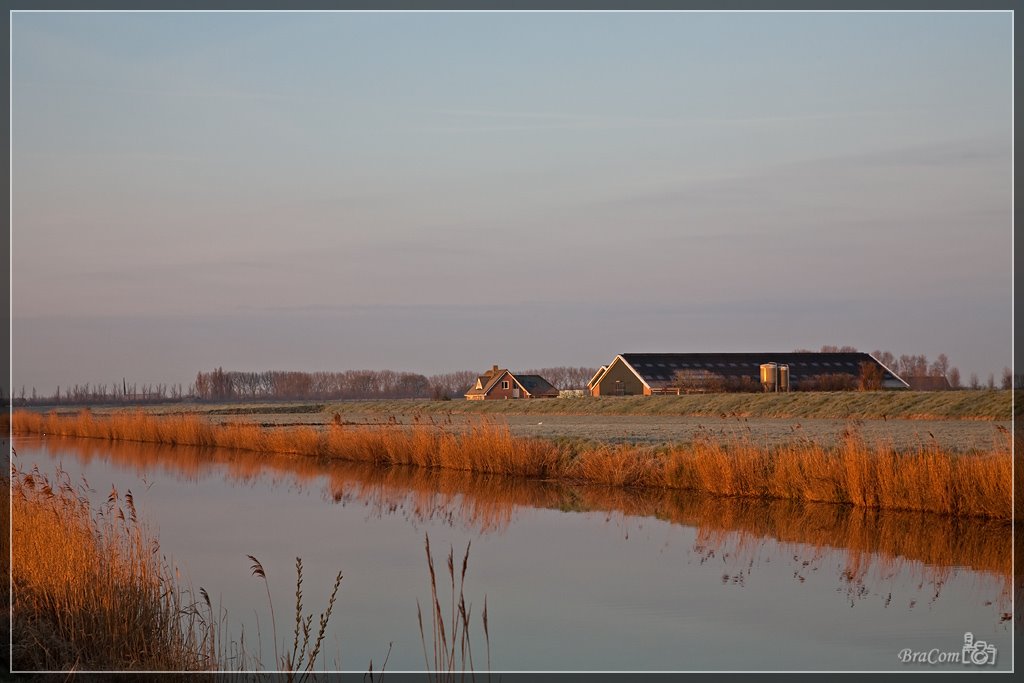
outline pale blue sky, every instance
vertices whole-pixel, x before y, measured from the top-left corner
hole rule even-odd
[[[997,373],[1011,362],[1011,15],[1007,13],[823,14],[585,13],[13,14],[13,381],[50,393],[59,382],[190,382],[198,369],[335,369],[381,367],[429,372],[490,366],[598,365],[626,351],[788,350],[828,343],[949,357],[964,372]]]

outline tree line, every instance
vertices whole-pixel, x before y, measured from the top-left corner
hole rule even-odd
[[[356,370],[315,372],[293,371],[227,371],[219,367],[209,371],[198,371],[194,382],[187,387],[180,384],[136,384],[123,381],[107,384],[59,386],[53,394],[41,396],[33,386],[29,392],[24,387],[11,398],[15,406],[43,405],[138,404],[189,401],[328,400],[422,398],[444,399],[460,398],[475,382],[480,373],[470,369],[430,375],[390,370]],[[528,370],[520,374],[539,374],[560,390],[583,388],[597,368],[559,366]]]
[[[209,372],[199,372],[193,385],[194,395],[198,400],[321,399],[331,400],[366,399],[427,398],[441,399],[460,398],[474,383],[480,372],[466,370],[430,375],[389,370],[350,370],[338,372],[306,372],[284,371],[248,372],[228,371],[218,368]],[[560,389],[583,388],[597,369],[581,367],[550,367],[526,371],[520,374],[538,374]]]
[[[987,380],[983,385],[977,373],[971,373],[966,385],[957,367],[951,365],[946,354],[940,353],[931,363],[925,354],[902,354],[898,357],[888,351],[876,350],[870,353],[877,360],[905,380],[915,377],[945,377],[952,389],[969,388],[975,390],[986,388],[992,390],[998,388],[995,373],[989,373]],[[1005,390],[1014,388],[1014,375],[1010,368],[1004,366],[999,380],[998,387]],[[832,352],[855,353],[857,349],[851,346],[839,346],[823,345],[820,352]],[[799,349],[795,352],[808,352],[808,349]]]
[[[476,375],[467,371],[428,376],[417,373],[388,370],[351,370],[336,372],[269,371],[259,372],[225,371],[220,367],[208,372],[199,372],[193,385],[195,398],[199,400],[262,400],[324,399],[328,400],[363,399],[424,398],[437,393],[439,397],[450,396],[464,385],[468,388]]]
[[[101,404],[140,404],[182,401],[188,399],[193,391],[191,386],[186,390],[182,384],[152,383],[129,383],[123,380],[109,383],[58,385],[53,394],[45,395],[38,393],[36,387],[32,387],[28,392],[23,384],[19,391],[11,396],[11,401],[14,406],[71,404],[78,405]]]

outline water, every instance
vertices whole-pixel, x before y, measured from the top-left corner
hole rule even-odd
[[[336,571],[344,575],[319,667],[357,671],[379,670],[386,656],[388,672],[425,669],[416,601],[425,608],[426,650],[432,652],[429,613],[431,594],[424,542],[428,534],[439,575],[441,604],[450,609],[446,558],[453,547],[457,567],[470,544],[464,596],[470,605],[473,654],[477,669],[487,669],[487,648],[480,615],[487,597],[491,668],[504,671],[879,670],[965,670],[971,665],[900,662],[900,651],[962,651],[965,631],[997,648],[996,669],[1011,667],[1011,546],[1009,525],[904,513],[881,514],[839,506],[715,499],[676,492],[645,493],[406,469],[377,470],[364,466],[220,450],[28,437],[15,440],[17,467],[51,473],[59,466],[76,483],[88,481],[94,501],[104,501],[112,486],[132,492],[139,515],[158,536],[161,548],[196,592],[202,586],[227,613],[229,634],[270,667],[274,659],[273,620],[282,652],[291,647],[295,610],[295,557],[303,558],[305,612],[323,612]],[[251,575],[248,554],[256,557],[266,569],[273,603],[273,617],[263,581]]]

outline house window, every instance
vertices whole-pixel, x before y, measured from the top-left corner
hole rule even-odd
[[[506,389],[505,390],[509,389],[509,381],[502,381],[502,389]]]

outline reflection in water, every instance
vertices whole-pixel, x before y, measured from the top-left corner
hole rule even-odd
[[[395,467],[384,469],[354,462],[320,462],[308,457],[262,454],[217,449],[47,437],[39,446],[52,454],[70,453],[82,461],[102,460],[143,473],[159,469],[189,482],[217,475],[236,485],[271,480],[278,486],[302,488],[322,486],[323,498],[338,503],[361,502],[374,516],[403,515],[415,523],[434,519],[486,534],[505,530],[519,506],[583,512],[601,511],[624,519],[650,517],[697,529],[695,550],[704,560],[713,558],[724,563],[723,581],[742,586],[766,540],[773,540],[794,554],[794,579],[802,582],[808,572],[818,571],[826,550],[839,552],[842,558],[841,583],[852,600],[874,594],[869,587],[899,572],[910,573],[923,584],[934,588],[934,600],[953,571],[964,566],[999,583],[1003,601],[1009,600],[1012,572],[1010,524],[988,520],[967,520],[922,513],[882,511],[848,506],[782,501],[716,498],[683,491],[624,489],[519,479],[446,470]]]

